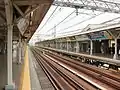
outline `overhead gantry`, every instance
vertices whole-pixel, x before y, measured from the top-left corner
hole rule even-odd
[[[21,52],[21,46],[22,42],[28,42],[29,40],[32,36],[36,30],[43,19],[45,15],[50,7],[53,1],[54,0],[0,0],[0,40],[3,41],[5,46],[6,46],[7,50],[7,85],[5,86],[6,90],[13,90],[14,86],[12,76],[13,76],[12,73],[12,53],[13,41],[15,41],[19,42],[19,51]],[[21,59],[21,54],[19,56],[19,62]]]
[[[113,1],[115,2],[111,2],[108,0],[55,0],[53,3],[53,5],[57,6],[66,7],[74,8],[78,9],[82,9],[96,11],[106,12],[113,13],[120,13],[119,10],[120,12],[120,3]]]

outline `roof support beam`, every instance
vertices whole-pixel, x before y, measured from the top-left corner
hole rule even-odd
[[[14,3],[13,4],[13,5],[18,12],[19,12],[22,17],[24,17],[24,14],[18,6]]]
[[[24,18],[32,12],[33,12],[41,6],[42,5],[38,5],[28,11],[23,15],[25,17]],[[17,22],[24,17],[19,17],[20,18],[16,19],[16,23]]]
[[[27,12],[26,12],[24,16],[26,16],[30,14],[32,12],[33,12],[41,6],[42,5],[38,5],[32,8],[32,9]]]
[[[28,0],[14,0],[14,3],[18,5],[28,5],[41,4],[49,4],[53,2],[53,0],[30,0],[32,1]]]

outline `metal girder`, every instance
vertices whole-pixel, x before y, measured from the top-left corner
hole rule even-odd
[[[39,3],[38,5],[34,7],[27,12],[26,11],[25,16],[29,15],[32,11],[33,12],[41,6]]]
[[[32,12],[33,12],[40,7],[40,4],[37,4],[37,5],[25,13],[24,14],[20,8],[19,8],[17,4],[13,3],[13,5],[20,14],[23,18],[24,16],[24,18]],[[31,8],[31,6],[29,7]]]
[[[18,12],[19,12],[22,17],[24,17],[24,14],[18,6],[14,3],[13,4],[13,5]]]
[[[18,5],[28,5],[41,4],[48,4],[52,3],[52,0],[14,0],[13,2]]]
[[[71,2],[68,0],[63,0],[65,1],[61,0],[55,0],[53,3],[53,5],[58,6],[64,7],[68,7],[80,9],[84,9],[96,11],[106,12],[113,13],[120,13],[120,3],[111,2],[99,0],[72,0],[72,2]]]
[[[18,17],[20,18],[16,19],[16,22],[23,18],[24,16],[24,18],[32,12],[33,12],[41,6],[41,5],[38,4],[38,5],[34,7],[22,15],[22,17]]]

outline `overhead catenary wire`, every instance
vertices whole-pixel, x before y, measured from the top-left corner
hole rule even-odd
[[[83,29],[77,29],[73,31],[68,31],[60,34],[62,34],[62,38],[64,36],[66,37],[66,36],[69,36],[70,35],[78,34],[79,32],[75,32],[75,31],[79,31]],[[69,32],[72,32],[72,33],[69,33]],[[55,38],[58,38],[59,36]],[[65,33],[67,33],[66,35]],[[68,33],[69,33],[69,34]]]
[[[67,27],[67,29],[80,24],[93,18],[102,14],[104,13],[101,13],[97,15],[89,18],[80,22],[69,27]],[[58,34],[62,34],[74,32],[74,31],[67,31],[69,32],[65,32],[57,33]],[[67,17],[62,20],[62,21],[67,20],[65,19],[69,17]],[[59,22],[56,26],[60,25],[58,24],[63,22],[61,22]],[[79,29],[75,30],[76,31],[81,29]],[[72,14],[67,15],[70,16]],[[51,30],[52,28],[50,29],[48,30]],[[53,26],[53,28],[53,30],[54,28]],[[48,32],[50,31],[46,31]],[[74,12],[74,11],[73,10],[73,12]],[[62,28],[62,30],[63,30],[63,29]]]
[[[49,20],[48,23],[52,21],[64,8],[62,8],[60,7],[52,16]]]
[[[71,18],[64,22],[64,24],[72,20],[78,16],[80,15],[77,15],[72,17]],[[83,13],[85,12],[79,12],[79,14],[91,15],[95,15],[95,14]]]
[[[116,21],[114,20],[120,19],[120,17],[116,17],[118,18],[114,18],[110,20],[103,22],[100,24],[105,24],[109,22]]]
[[[70,31],[59,33],[56,34],[62,34],[69,33],[73,32],[74,33],[78,33],[74,31],[78,31],[79,30],[79,31],[83,29],[75,29],[77,30],[71,31]],[[49,36],[53,36],[53,34],[40,34],[38,35]]]
[[[53,27],[54,30],[54,27],[59,25],[60,24],[65,20],[71,15],[73,15],[71,14],[75,12],[74,11],[71,13],[60,22],[56,25]],[[71,18],[64,23],[66,23],[71,20],[75,18],[77,16],[75,16]],[[88,13],[80,12],[80,13],[88,15]],[[49,34],[49,36],[51,35],[53,34]],[[47,32],[49,32],[48,30]],[[49,28],[49,30],[50,30],[50,29]],[[65,31],[65,33],[66,33],[66,32]],[[59,33],[58,32],[58,34],[59,34]],[[60,32],[60,34],[61,34],[61,33]],[[51,29],[52,29],[52,28],[51,28]]]
[[[93,18],[102,14],[104,13],[101,13],[97,15],[89,18],[89,19],[84,20],[80,22],[69,27],[67,27],[67,29],[80,24]],[[56,34],[61,34],[73,32],[75,31],[68,31],[69,32],[64,32],[58,33]],[[76,31],[81,29],[79,29],[75,30]],[[56,26],[60,24],[58,22],[58,24]],[[52,27],[51,29],[48,30],[53,30],[52,29]],[[63,18],[62,22],[64,20]],[[46,31],[48,32],[50,31]],[[53,28],[54,29],[54,26]],[[63,29],[62,28],[62,30],[63,30]],[[64,30],[65,30],[65,29],[64,28]]]
[[[42,27],[40,28],[38,32],[41,30],[42,30],[49,20],[53,15],[57,9],[58,7],[57,5],[56,7],[53,12],[52,12],[50,16],[46,21]]]
[[[62,23],[64,24],[72,20],[77,17],[77,16],[77,15],[70,18],[64,22]]]
[[[58,6],[57,6],[53,12],[44,24],[39,30],[38,32],[44,28],[44,27],[48,22],[55,12],[57,10]],[[61,23],[63,22],[61,22],[57,25],[55,26],[57,26]],[[60,0],[63,1],[65,0]],[[51,28],[52,29],[55,27]],[[50,31],[49,29],[48,31]],[[68,18],[68,17],[67,16],[67,18]],[[65,19],[66,19],[66,18],[65,17]],[[63,21],[64,21],[64,20],[63,19]]]
[[[62,23],[75,12],[77,10],[75,10],[67,16],[61,21],[53,27],[46,31],[47,32],[48,32],[54,29],[54,27],[55,27],[61,24]],[[79,13],[86,14],[88,13],[81,12]],[[77,16],[74,16],[74,18],[73,16],[71,20],[75,18]],[[95,12],[93,11],[92,11],[93,13]],[[95,15],[97,16],[96,13]],[[93,16],[93,18],[94,18],[94,17]],[[67,21],[68,23],[68,20]]]
[[[55,29],[53,28],[59,25],[63,22],[75,12],[75,10],[68,15],[61,21],[53,27],[46,31],[47,32],[51,31],[53,29]]]
[[[69,31],[58,33],[56,34],[62,34],[74,32],[79,30],[79,31],[83,29],[77,29],[75,30]]]
[[[46,31],[47,32],[52,31],[50,30],[54,29],[54,27],[55,27],[62,23],[63,22],[76,11],[76,10],[71,13],[61,21],[55,26]],[[92,11],[93,13],[95,12],[93,11]],[[63,1],[64,0],[62,0],[62,1]],[[84,12],[84,14],[85,14],[85,13]],[[74,17],[73,16],[73,18],[74,18]]]
[[[63,31],[67,29],[71,28],[80,24],[93,18],[95,18],[95,17],[100,15],[104,13],[101,13],[95,16],[93,16],[85,20],[79,22],[70,26],[66,28],[61,29],[60,31]]]
[[[114,21],[118,19],[120,19],[120,17],[116,17],[118,18],[114,18],[110,20],[100,23],[100,24],[104,24]],[[59,34],[70,33],[76,31],[76,30],[72,31],[68,31],[66,32],[56,33]],[[79,30],[78,28],[77,30]]]
[[[42,27],[40,28],[38,32],[44,28],[44,27],[48,22],[55,12],[59,6],[56,6],[56,7],[50,16],[46,21]],[[65,0],[60,0],[63,2]],[[58,14],[58,13],[57,12],[57,14]]]
[[[61,35],[66,36],[68,35],[62,35],[66,33],[68,33],[66,34],[71,33],[77,33],[74,31],[78,31],[79,30],[79,31],[83,29],[76,29],[77,30],[72,31],[74,30],[70,31],[57,33],[58,34],[63,34]],[[115,20],[120,19],[120,17],[116,17],[118,18],[114,18],[110,20],[103,22],[100,24],[104,24]]]

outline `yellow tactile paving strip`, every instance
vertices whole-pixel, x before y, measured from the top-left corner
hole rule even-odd
[[[29,66],[28,53],[28,48],[27,46],[26,50],[24,62],[24,66],[22,71],[21,80],[21,84],[19,90],[31,90],[30,79]]]

